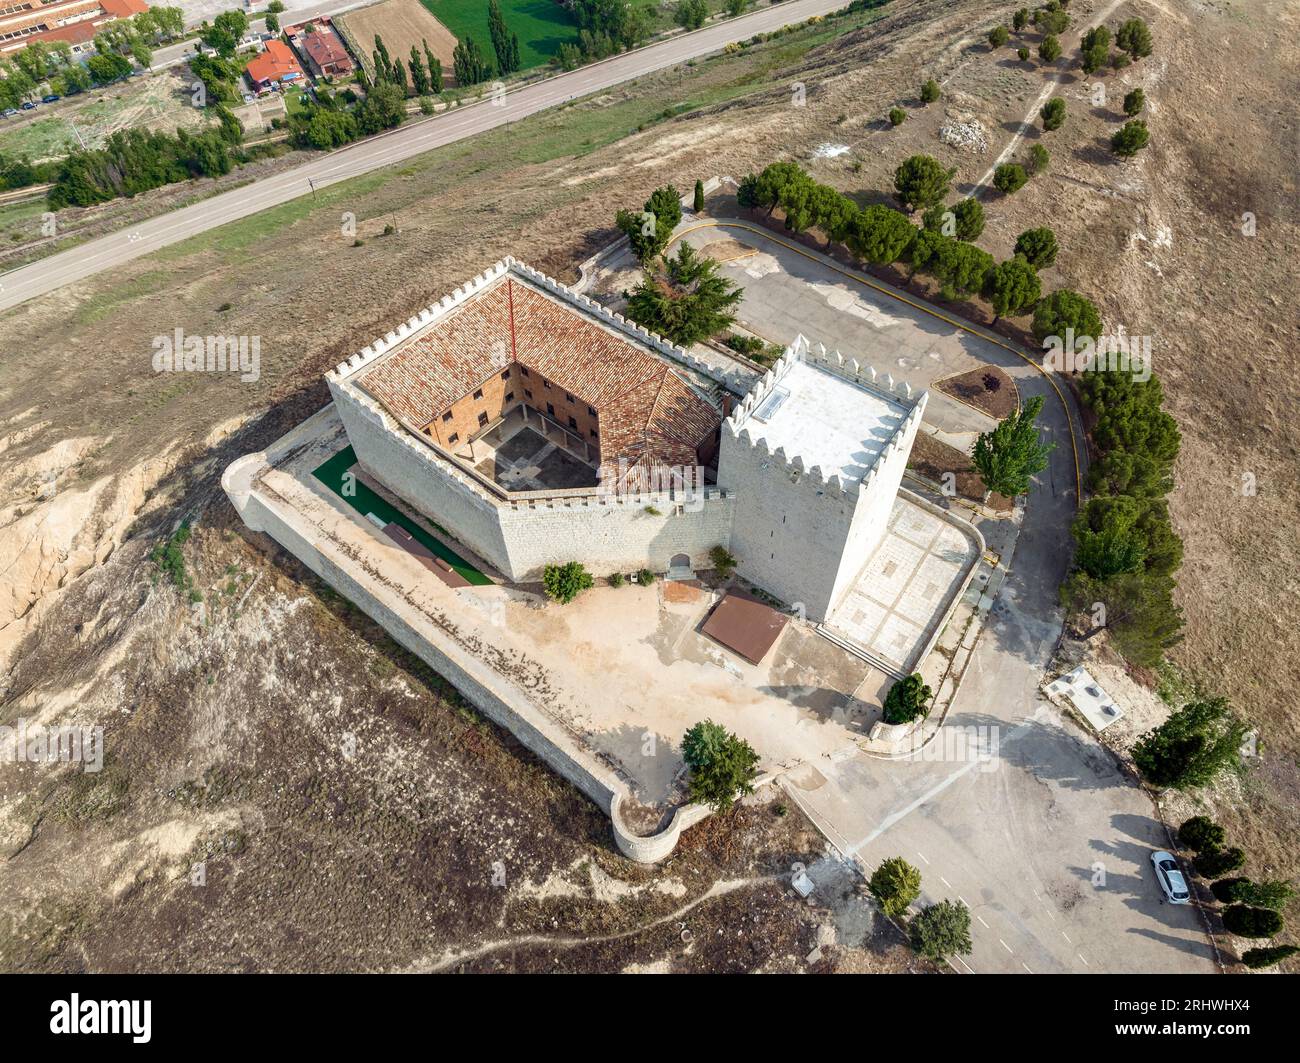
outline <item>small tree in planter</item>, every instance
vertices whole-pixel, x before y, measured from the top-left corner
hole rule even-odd
[[[682,739],[683,758],[690,769],[690,795],[693,800],[708,804],[719,812],[728,810],[737,798],[753,792],[753,781],[757,775],[758,755],[750,745],[718,724],[706,719],[692,727]]]
[[[900,724],[907,723],[925,715],[932,692],[919,673],[914,673],[893,684],[886,696],[883,707],[883,719],[887,724]]]
[[[1043,396],[1034,396],[1025,403],[1022,409],[1007,416],[993,430],[978,437],[973,452],[972,461],[986,488],[986,498],[993,491],[1012,499],[1028,490],[1031,477],[1044,470],[1048,464],[1048,456],[1055,445],[1041,443],[1035,422],[1044,402]]]
[[[562,604],[568,604],[583,591],[593,586],[593,578],[581,563],[575,561],[560,565],[552,564],[545,566],[543,574],[543,586],[549,598]]]

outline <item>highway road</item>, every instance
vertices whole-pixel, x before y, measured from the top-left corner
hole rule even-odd
[[[526,117],[549,108],[721,49],[731,43],[843,8],[847,0],[791,0],[741,17],[722,21],[518,89],[406,125],[317,158],[301,166],[86,243],[0,275],[0,310],[5,310],[210,229],[244,218],[340,181],[352,178]]]

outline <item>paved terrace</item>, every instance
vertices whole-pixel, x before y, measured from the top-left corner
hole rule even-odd
[[[535,593],[499,585],[451,589],[311,473],[348,442],[332,404],[279,441],[264,455],[253,455],[226,474],[232,498],[246,490],[288,529],[269,529],[297,555],[321,556],[434,645],[466,655],[494,673],[494,685],[519,708],[521,721],[544,732],[573,759],[616,781],[636,803],[634,820],[644,832],[660,827],[682,801],[681,737],[706,715],[749,740],[760,753],[765,772],[851,755],[877,718],[887,678],[863,660],[817,635],[810,626],[792,620],[764,664],[752,665],[720,648],[699,631],[712,602],[708,592],[680,584],[594,588],[566,607],[545,605]]]

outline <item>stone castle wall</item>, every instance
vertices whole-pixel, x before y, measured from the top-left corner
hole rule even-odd
[[[540,502],[504,502],[404,428],[358,390],[331,378],[329,387],[359,462],[376,480],[437,523],[512,581],[538,580],[545,564],[578,560],[597,576],[647,567],[657,572],[667,571],[674,555],[687,554],[693,568],[709,567],[709,550],[730,541],[735,502],[731,494],[712,487],[693,492],[653,492],[619,497],[589,493],[550,496]]]

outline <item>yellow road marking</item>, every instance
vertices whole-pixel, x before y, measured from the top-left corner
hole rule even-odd
[[[734,228],[761,236],[847,278],[897,300],[1016,355],[1039,372],[1051,386],[1062,406],[1066,419],[1071,445],[1076,483],[1076,509],[1082,498],[1079,456],[1073,421],[1068,404],[1055,380],[1040,364],[1016,347],[986,334],[964,322],[923,303],[914,300],[888,287],[882,286],[864,276],[859,276],[822,257],[812,255],[805,249],[780,237],[768,230],[743,222],[710,220],[697,223],[683,230],[670,240],[668,246],[690,233],[707,227]]]

